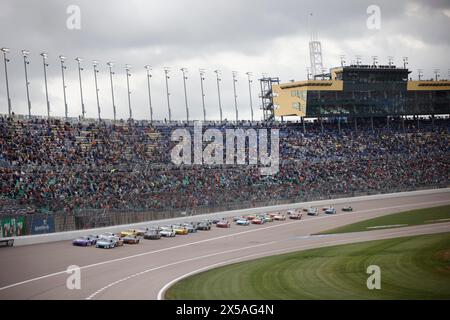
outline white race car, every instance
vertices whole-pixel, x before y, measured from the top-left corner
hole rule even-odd
[[[248,226],[250,225],[250,221],[246,219],[240,219],[236,221],[236,225]]]
[[[162,227],[160,231],[160,235],[163,237],[175,237],[176,233],[173,229],[165,227]]]
[[[309,207],[307,210],[307,215],[311,215],[315,216],[319,215],[319,210],[318,212],[317,208],[313,207]]]

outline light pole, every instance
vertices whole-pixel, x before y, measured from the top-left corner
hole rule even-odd
[[[80,90],[81,103],[82,111],[82,117],[84,120],[85,112],[85,108],[83,98],[82,81],[81,76],[81,72],[83,69],[81,66],[82,59],[78,57],[75,60],[77,61],[78,65],[79,80]]]
[[[98,61],[95,60],[91,63],[93,63],[94,75],[95,84],[96,94],[97,103],[98,111],[98,120],[101,121],[101,113],[99,101],[99,92],[97,80],[97,73],[99,72],[97,68],[98,64]]]
[[[251,78],[252,74],[251,72],[247,72],[248,80],[249,96],[250,100],[251,116],[251,121],[253,124],[254,118],[253,106],[252,99],[252,95],[251,86],[252,80]]]
[[[220,80],[221,82],[220,74],[220,70],[215,70],[217,83],[218,96],[218,100],[220,115],[220,122],[222,122],[223,121],[222,112],[221,98],[220,91]]]
[[[203,114],[204,122],[206,122],[206,113],[205,102],[205,98],[203,82],[205,79],[205,70],[203,69],[201,69],[199,70],[200,76],[201,92],[202,96],[202,100]]]
[[[235,108],[236,119],[236,123],[238,123],[238,108],[237,101],[236,86],[237,78],[236,80],[237,73],[236,71],[232,71],[233,85],[234,96]]]
[[[44,77],[45,87],[46,99],[47,107],[47,111],[48,119],[50,116],[50,104],[48,95],[47,76],[47,70],[48,65],[46,61],[47,57],[47,53],[43,52],[41,55],[43,59]]]
[[[394,63],[394,57],[392,56],[388,56],[388,65],[391,67]]]
[[[66,59],[64,56],[60,55],[59,58],[60,58],[61,66],[62,79],[63,87],[63,93],[65,109],[65,117],[67,121],[68,115],[68,106],[66,98],[66,92],[65,77],[64,71],[67,67],[64,64],[65,59]]]
[[[9,91],[9,85],[7,69],[7,62],[11,61],[6,57],[6,53],[9,53],[10,50],[7,48],[1,48],[2,53],[3,51],[4,60],[4,64],[6,83],[7,96],[8,108],[8,113],[10,117],[11,115],[12,109],[11,105],[11,101]]]
[[[112,70],[113,63],[111,62],[107,62],[107,64],[109,68],[110,78],[111,89],[112,101],[113,111],[113,115],[114,123],[116,120],[116,108],[114,98],[114,93],[113,80],[113,76],[114,72]]]
[[[418,79],[420,82],[423,75],[423,69],[418,69]]]
[[[129,78],[131,75],[131,66],[127,64],[128,65],[125,65],[126,74],[127,78],[127,84],[128,96],[129,114],[129,119],[132,120],[132,116],[131,99],[131,93],[129,85]]]
[[[187,76],[187,68],[181,68],[180,70],[182,71],[183,79],[184,90],[185,100],[186,114],[187,124],[189,121],[189,112],[187,96],[186,84]]]
[[[340,55],[341,68],[342,67],[344,67],[345,63],[345,55]]]
[[[152,124],[153,122],[153,113],[152,104],[151,93],[150,80],[152,76],[153,75],[149,72],[152,70],[151,66],[147,65],[146,64],[145,68],[147,71],[147,78],[148,90],[149,102],[150,116],[150,120]]]
[[[405,70],[408,64],[408,57],[404,56],[406,57],[403,57],[403,62],[404,68]]]
[[[164,67],[165,77],[166,86],[167,100],[168,110],[169,122],[171,122],[171,115],[170,100],[170,96],[168,83],[168,79],[170,78],[169,74],[170,70],[167,66],[165,69]]]
[[[28,77],[27,66],[29,63],[28,59],[29,51],[25,50],[21,50],[22,53],[24,61],[24,68],[25,74],[26,88],[27,100],[29,117],[31,117],[31,103],[29,95],[29,86],[30,82],[28,81]]]
[[[378,56],[372,56],[373,63],[373,67],[374,65],[376,68],[378,61]]]
[[[440,76],[440,70],[438,69],[434,69],[435,79],[435,81],[438,81]]]

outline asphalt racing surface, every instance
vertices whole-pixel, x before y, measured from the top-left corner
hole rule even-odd
[[[0,299],[162,299],[165,289],[178,280],[188,275],[221,265],[282,253],[320,247],[372,240],[433,233],[450,232],[450,222],[343,234],[312,236],[311,234],[367,219],[401,211],[450,204],[450,192],[440,193],[353,202],[349,201],[354,211],[351,213],[341,212],[342,206],[336,206],[337,215],[325,215],[319,207],[320,216],[307,216],[305,212],[301,220],[276,221],[262,225],[238,226],[233,223],[230,229],[222,229],[214,227],[209,231],[200,231],[196,233],[157,240],[142,240],[139,245],[126,245],[112,249],[98,249],[94,247],[73,247],[70,241],[64,241],[8,248],[0,248]],[[81,289],[67,289],[66,282],[70,275],[66,271],[72,264],[81,267]]]

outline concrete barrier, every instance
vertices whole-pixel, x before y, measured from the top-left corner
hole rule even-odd
[[[339,204],[349,204],[354,202],[393,198],[441,193],[450,193],[450,188],[434,189],[386,194],[382,194],[335,199],[296,203],[272,206],[261,207],[211,213],[160,220],[155,220],[131,224],[112,226],[100,228],[61,232],[37,235],[22,236],[10,238],[14,240],[14,246],[18,246],[35,244],[67,240],[71,240],[84,235],[95,234],[99,234],[105,232],[119,232],[126,229],[143,228],[160,225],[174,224],[196,220],[220,218],[234,216],[249,214],[254,214],[277,211],[282,211],[286,210],[312,206],[319,206]]]

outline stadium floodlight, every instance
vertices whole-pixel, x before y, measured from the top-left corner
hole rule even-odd
[[[47,107],[47,113],[48,119],[50,116],[50,104],[48,95],[47,76],[47,69],[48,65],[46,61],[48,54],[45,52],[43,52],[39,55],[41,55],[43,59],[44,77],[45,88]]]
[[[187,75],[188,69],[184,67],[179,70],[182,72],[183,78],[184,92],[185,100],[186,116],[187,124],[189,121],[189,114],[188,101],[187,97],[186,80],[188,79]]]
[[[28,74],[27,65],[29,64],[28,57],[30,53],[30,52],[26,50],[22,50],[21,52],[22,52],[24,63],[25,78],[26,86],[27,101],[28,107],[28,113],[30,118],[31,116],[31,103],[29,93],[29,86],[30,82],[28,80]]]
[[[98,112],[98,120],[101,121],[101,112],[99,100],[99,92],[97,79],[97,75],[99,72],[98,68],[97,70],[98,62],[97,60],[93,60],[92,62],[94,71],[94,78],[95,82],[96,96]]]
[[[66,95],[66,89],[67,87],[65,83],[65,77],[64,70],[67,68],[64,64],[66,57],[61,55],[58,57],[60,58],[61,68],[62,79],[63,87],[63,93],[65,109],[65,117],[67,121],[68,115],[68,107]]]
[[[252,92],[251,87],[252,81],[253,83],[251,76],[252,78],[252,73],[250,72],[246,72],[246,74],[248,77],[248,82],[249,94],[249,98],[251,113],[251,121],[253,124],[254,118],[253,106],[252,97]]]
[[[392,56],[388,56],[388,65],[391,67],[394,63],[394,57]]]
[[[82,116],[83,120],[85,116],[85,109],[83,97],[82,82],[81,76],[81,72],[83,69],[81,66],[81,61],[82,63],[83,59],[79,57],[75,58],[75,60],[76,62],[77,60],[78,66],[79,80],[80,92],[81,102],[82,112]]]
[[[116,109],[114,97],[114,93],[113,78],[114,72],[112,71],[113,63],[114,62],[107,62],[107,66],[109,67],[110,79],[111,90],[112,100],[113,111],[113,115],[114,123],[116,120]]]
[[[404,69],[406,69],[408,64],[408,58],[406,55],[404,58],[403,56],[403,61]]]
[[[215,70],[214,73],[216,73],[217,88],[218,92],[218,100],[220,115],[220,122],[224,121],[223,120],[222,111],[221,99],[220,88],[220,83],[221,79],[220,74],[221,76],[221,71],[219,70]]]
[[[373,66],[375,66],[376,68],[378,61],[378,56],[372,56]]]
[[[169,123],[170,123],[172,118],[171,115],[170,100],[170,96],[168,80],[170,78],[169,73],[170,73],[170,69],[169,67],[165,67],[164,69],[165,77],[166,87],[167,101],[168,111]]]
[[[356,60],[356,64],[358,67],[361,63],[362,57],[361,55],[357,55],[355,56]]]
[[[418,69],[418,79],[420,82],[423,75],[423,69]]]
[[[238,73],[236,71],[232,71],[233,84],[233,88],[234,96],[235,107],[236,123],[238,123],[238,111],[237,98],[236,89],[237,77]]]
[[[342,67],[344,67],[345,63],[345,57],[347,56],[343,55],[340,55],[341,68]]]
[[[131,100],[131,94],[129,82],[129,78],[131,75],[131,66],[127,64],[125,66],[127,81],[128,98],[129,112],[129,119],[131,120],[133,119],[132,115]]]
[[[203,113],[203,117],[205,123],[206,121],[206,115],[205,100],[204,87],[203,82],[205,79],[205,70],[203,69],[199,69],[200,78],[201,90],[202,101]]]
[[[306,68],[307,74],[307,80],[310,80],[311,76],[311,68],[309,67]]]
[[[6,57],[6,54],[10,52],[10,49],[5,47],[4,47],[0,49],[3,53],[4,60],[4,64],[6,83],[7,100],[8,106],[8,113],[10,117],[11,115],[12,110],[11,103],[11,102],[9,90],[9,84],[7,68],[7,62],[11,61]]]
[[[151,71],[152,71],[152,67],[149,65],[145,65],[144,68],[146,69],[147,73],[147,78],[148,92],[149,100],[150,118],[150,122],[153,123],[153,111],[152,104],[151,91],[150,80],[152,76]]]
[[[438,81],[440,76],[440,69],[434,69],[435,79],[435,81]]]

